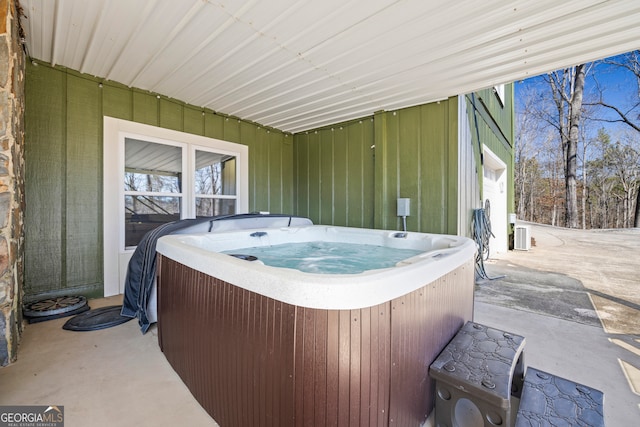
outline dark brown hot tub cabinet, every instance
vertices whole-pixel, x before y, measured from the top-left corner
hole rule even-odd
[[[410,293],[373,307],[348,310],[331,310],[307,308],[278,301],[222,281],[161,256],[158,271],[158,330],[160,346],[167,359],[205,410],[223,427],[294,426],[421,426],[434,407],[434,383],[428,375],[429,366],[464,323],[473,317],[473,260]]]

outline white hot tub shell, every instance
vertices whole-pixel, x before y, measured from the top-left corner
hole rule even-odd
[[[243,288],[286,303],[312,308],[329,309],[348,309],[368,307],[407,294],[457,268],[475,255],[475,245],[472,240],[459,236],[377,230],[330,226],[313,225],[304,227],[271,228],[185,235],[171,235],[160,238],[157,245],[158,252],[189,267]],[[371,270],[356,274],[320,274],[303,272],[292,269],[272,267],[259,263],[249,262],[219,252],[251,247],[263,246],[312,241],[335,242],[375,245],[396,248],[419,250],[423,253],[398,263],[395,267]]]

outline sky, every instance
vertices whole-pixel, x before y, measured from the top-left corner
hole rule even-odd
[[[605,101],[622,109],[628,109],[634,102],[638,103],[638,83],[634,74],[627,70],[598,61],[589,64],[585,80],[585,96],[584,101],[588,102],[589,97],[597,97],[597,90],[598,84],[603,90],[603,96]],[[539,75],[522,81],[515,82],[515,101],[516,115],[522,110],[522,95],[530,90],[541,90],[548,94],[548,84]],[[604,127],[611,134],[630,129],[626,124],[611,124],[603,122],[585,122],[589,134],[597,134],[598,129]],[[598,117],[607,118],[617,118],[614,113],[600,109],[597,114]]]

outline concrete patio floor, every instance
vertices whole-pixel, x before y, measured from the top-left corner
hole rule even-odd
[[[0,405],[63,405],[65,414],[65,427],[86,426],[98,427],[129,426],[218,426],[197,402],[169,364],[158,346],[156,325],[146,334],[142,335],[135,320],[107,329],[88,332],[74,332],[61,329],[68,318],[25,325],[17,362],[0,370]],[[122,304],[122,296],[89,300],[91,308]]]
[[[497,280],[480,281],[476,287],[475,322],[525,336],[525,364],[601,390],[605,393],[605,420],[608,427],[636,425],[640,415],[640,283],[640,230],[611,231],[607,232],[570,230],[531,225],[536,244],[529,252],[511,252],[491,258],[485,265],[490,277],[505,275]],[[113,328],[90,332],[72,332],[61,329],[67,318],[26,325],[17,362],[0,370],[0,405],[64,405],[67,426],[213,426],[217,425],[198,404],[159,350],[155,326],[145,335],[141,335],[136,322],[132,321]],[[121,296],[89,301],[92,308],[120,304]]]

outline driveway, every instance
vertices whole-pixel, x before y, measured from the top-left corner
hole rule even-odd
[[[605,420],[608,427],[636,425],[640,414],[640,229],[612,230],[573,230],[528,223],[518,223],[530,227],[533,243],[530,251],[510,251],[505,254],[491,255],[484,265],[491,280],[478,280],[476,284],[474,318],[478,322],[524,336],[526,340],[526,364],[601,390],[605,393]]]
[[[476,300],[557,317],[588,324],[601,324],[607,334],[640,335],[640,229],[610,230],[575,230],[528,223],[518,223],[531,227],[532,246],[530,251],[512,251],[491,257],[485,265],[489,277],[506,276],[496,280],[479,282],[476,294]]]

